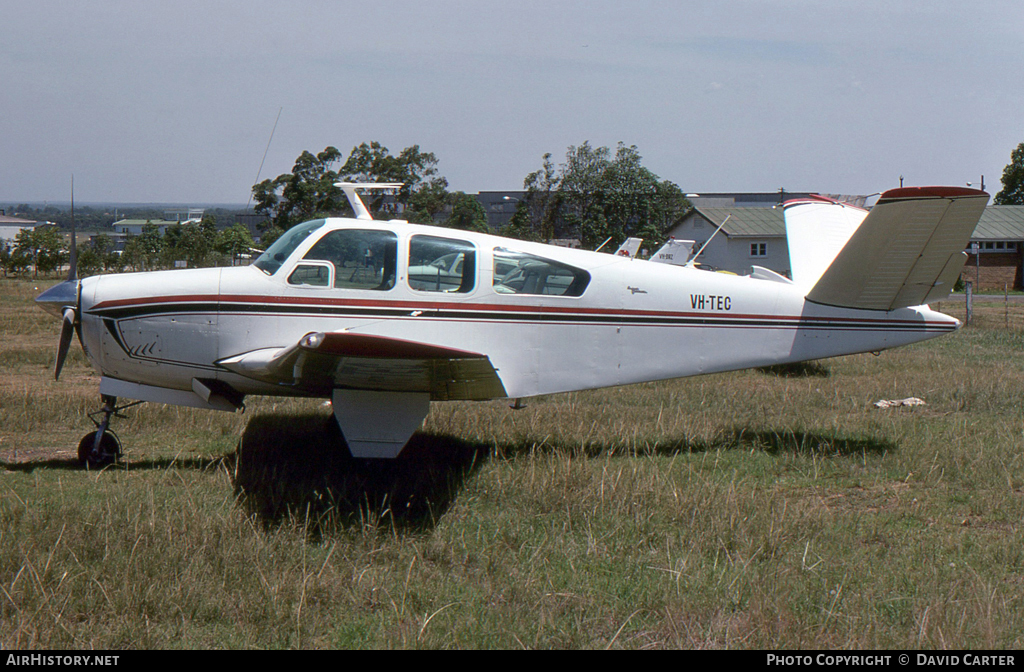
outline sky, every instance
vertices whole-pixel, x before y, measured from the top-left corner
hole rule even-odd
[[[647,168],[691,193],[776,190],[867,195],[898,186],[980,183],[994,196],[1013,150],[1024,138],[1024,4],[1017,0],[979,2],[860,0],[854,2],[719,0],[703,3],[678,1],[450,0],[303,1],[209,0],[69,2],[0,0],[0,203],[68,201],[73,174],[76,202],[245,204],[255,181],[289,172],[300,153],[335,146],[345,155],[362,142],[379,141],[394,154],[411,145],[435,154],[452,191],[521,190],[525,175],[540,168],[545,152],[560,164],[570,146],[636,145]]]

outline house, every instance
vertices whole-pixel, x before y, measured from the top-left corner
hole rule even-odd
[[[716,207],[698,206],[668,233],[674,238],[696,241],[693,247],[694,254],[710,239],[698,262],[717,269],[746,274],[753,265],[765,267],[784,275],[790,272],[789,255],[782,207]],[[984,211],[966,249],[967,257],[962,278],[973,282],[976,289],[1024,289],[1024,205],[1003,206],[991,205]],[[714,236],[716,230],[724,221],[721,231]]]
[[[9,243],[12,245],[18,234],[23,230],[31,230],[42,223],[40,222],[6,215],[3,211],[0,211],[0,246]]]
[[[973,282],[976,289],[1024,289],[1024,205],[990,205],[985,210],[971,238],[966,251],[968,256],[961,278]]]
[[[706,245],[696,262],[717,270],[723,270],[746,275],[754,264],[787,276],[790,271],[789,253],[782,207],[711,207],[699,206],[690,211],[668,234],[672,238],[694,241],[693,254]]]

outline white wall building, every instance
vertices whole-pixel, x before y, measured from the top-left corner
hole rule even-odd
[[[31,230],[35,228],[40,222],[0,214],[0,245],[4,242],[13,243],[19,232],[26,229]]]
[[[717,270],[724,270],[740,274],[748,274],[754,264],[787,276],[790,271],[789,254],[782,207],[696,207],[676,226],[669,231],[669,236],[679,239],[694,240],[693,253],[697,252],[705,243],[710,242],[696,261]],[[721,225],[721,230],[714,234]]]

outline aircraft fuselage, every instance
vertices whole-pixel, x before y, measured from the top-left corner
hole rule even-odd
[[[344,331],[480,353],[490,359],[506,395],[513,398],[673,378],[891,348],[954,331],[960,322],[923,306],[892,311],[851,310],[814,304],[804,299],[804,291],[780,278],[738,276],[406,223],[332,219],[293,250],[272,275],[255,266],[108,275],[88,278],[81,282],[81,339],[91,361],[106,379],[195,394],[195,380],[219,380],[240,394],[305,395],[311,391],[244,375],[220,362],[247,353],[292,346],[308,333]],[[390,288],[295,284],[296,269],[318,271],[307,255],[321,235],[341,229],[382,230],[393,236],[397,251]],[[509,250],[577,269],[589,277],[579,296],[521,292],[525,287],[500,284],[517,270],[504,267]],[[474,262],[459,286],[442,284],[443,264],[438,264],[437,286],[425,286],[410,249],[416,236],[455,239],[470,246]],[[365,273],[382,274],[367,257]],[[349,270],[338,264],[331,277]]]

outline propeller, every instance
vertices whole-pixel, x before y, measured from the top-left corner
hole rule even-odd
[[[70,307],[66,307],[63,313],[62,325],[60,338],[55,365],[54,374],[55,380],[58,380],[66,358],[74,331],[76,316],[76,310]]]

